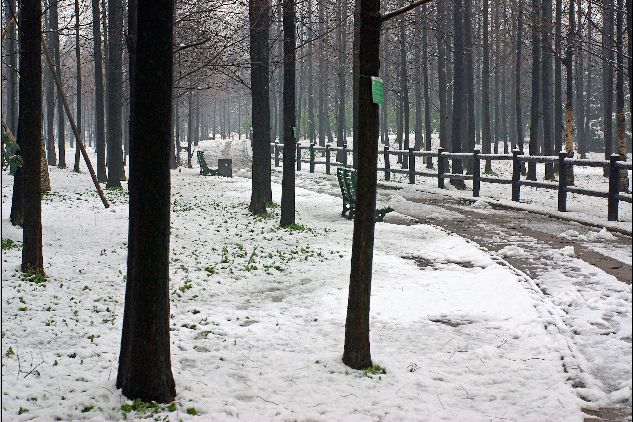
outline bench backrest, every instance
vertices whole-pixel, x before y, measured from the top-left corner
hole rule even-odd
[[[206,161],[204,157],[204,153],[202,151],[198,151],[197,154],[198,161],[201,169],[202,169],[205,171],[209,169],[207,165]]]

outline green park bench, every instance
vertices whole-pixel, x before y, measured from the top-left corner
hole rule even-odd
[[[341,191],[343,200],[343,209],[341,215],[351,220],[354,216],[356,207],[356,198],[357,174],[355,170],[341,167],[337,167],[337,177]],[[375,212],[375,220],[379,222],[383,221],[385,215],[394,209],[390,207],[384,207],[382,208],[377,208]]]
[[[200,175],[207,176],[207,175],[216,176],[218,175],[218,171],[213,169],[209,168],[206,162],[203,151],[197,151],[197,158],[199,163],[200,171]]]

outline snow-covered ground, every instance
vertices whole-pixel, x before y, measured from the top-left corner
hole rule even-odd
[[[521,186],[521,202],[511,202],[511,185],[504,184],[481,183],[480,197],[490,201],[535,212],[547,213],[562,218],[568,218],[598,226],[604,226],[630,232],[633,215],[631,203],[620,202],[619,211],[619,222],[608,222],[607,217],[607,198],[599,198],[576,194],[568,194],[568,211],[564,213],[557,212],[557,190]],[[574,166],[575,186],[608,193],[608,179],[602,176],[602,168],[582,167]],[[437,178],[416,176],[416,185],[404,187],[407,191],[422,190],[468,198],[472,198],[472,181],[466,181],[467,190],[463,191],[457,190],[445,179],[445,189],[437,189]],[[510,180],[512,175],[512,161],[491,161],[494,174],[489,176]],[[408,175],[391,173],[391,181],[403,185],[408,184]],[[416,171],[429,171],[419,156],[416,160]],[[544,181],[544,164],[537,164],[537,179]],[[586,158],[596,160],[604,160],[604,155],[599,153],[589,153]],[[436,151],[439,146],[439,137],[434,133],[432,150]],[[396,162],[397,157],[392,155],[390,159],[391,169],[401,168]],[[391,149],[397,149],[396,137],[391,135],[390,142]],[[378,155],[379,167],[384,167],[383,154]],[[316,165],[316,172],[325,172],[325,165]],[[384,183],[384,172],[378,172],[378,180]],[[629,193],[633,182],[632,174],[629,170]],[[348,147],[351,148],[353,138],[347,138]],[[308,165],[304,164],[302,171],[308,173]],[[438,171],[433,157],[434,168],[431,172]],[[307,150],[304,154],[304,159],[309,159]],[[630,152],[626,158],[630,162],[632,158]],[[498,151],[503,154],[503,145]],[[410,138],[413,143],[414,136],[412,133]],[[307,146],[306,141],[302,141],[303,145]],[[484,171],[482,162],[482,177]],[[317,162],[321,160],[317,155]],[[348,160],[352,159],[350,154]]]
[[[297,193],[298,230],[279,230],[277,207],[266,218],[252,218],[246,209],[250,195],[250,180],[240,177],[229,179],[199,176],[195,168],[172,171],[172,234],[171,238],[172,362],[178,395],[175,407],[131,412],[114,386],[122,321],[127,231],[127,193],[107,192],[113,206],[104,210],[87,175],[51,168],[52,192],[44,197],[43,212],[45,270],[49,278],[42,283],[22,279],[19,272],[20,248],[2,250],[2,417],[6,420],[114,420],[146,417],[161,420],[193,419],[192,412],[201,420],[462,420],[581,421],[583,407],[601,406],[631,399],[630,367],[617,396],[605,394],[591,376],[595,357],[585,357],[572,345],[561,307],[542,293],[534,282],[468,241],[430,225],[377,224],[371,316],[372,357],[386,375],[350,370],[341,363],[353,223],[340,217],[340,198],[300,188]],[[2,238],[20,241],[21,233],[8,222],[13,178],[2,172]],[[617,297],[630,304],[631,288],[625,285],[610,302],[586,316],[588,325],[597,311],[631,314]],[[273,185],[274,202],[280,202],[280,185]],[[559,276],[561,298],[566,293],[564,276]]]

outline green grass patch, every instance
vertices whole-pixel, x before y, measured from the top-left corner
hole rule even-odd
[[[363,369],[363,371],[362,369],[363,375],[370,377],[373,375],[379,375],[386,374],[386,369],[377,364],[373,364],[371,367]]]
[[[45,274],[42,272],[38,272],[31,274],[27,273],[23,273],[21,274],[20,279],[24,281],[28,281],[37,284],[41,284],[43,285],[46,281],[47,280]]]
[[[18,241],[14,241],[11,239],[7,238],[1,240],[1,250],[17,249],[21,248],[22,243]]]

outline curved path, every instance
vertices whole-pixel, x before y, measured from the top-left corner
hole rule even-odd
[[[399,224],[431,224],[457,234],[475,243],[521,274],[534,280],[546,298],[556,306],[568,330],[570,345],[580,356],[582,377],[569,377],[580,397],[587,402],[587,421],[631,421],[631,333],[632,315],[631,284],[631,237],[537,214],[510,209],[498,209],[484,202],[457,198],[446,195],[394,188],[393,184],[379,184],[378,201],[389,205],[397,211],[387,216],[384,222]],[[224,141],[221,149],[217,143],[207,150],[212,155],[232,156],[234,174],[250,178],[250,152],[245,141]],[[335,177],[317,173],[297,172],[297,186],[337,196],[341,194]],[[272,182],[281,183],[281,168],[273,170]]]

